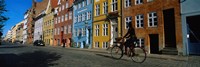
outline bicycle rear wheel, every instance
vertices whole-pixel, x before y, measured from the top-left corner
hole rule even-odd
[[[143,63],[146,59],[146,53],[145,49],[144,49],[140,47],[136,47],[132,50],[131,55],[131,59],[135,62],[139,63]]]
[[[113,46],[111,50],[111,54],[112,58],[117,59],[121,59],[123,55],[123,53],[122,49],[118,46]]]

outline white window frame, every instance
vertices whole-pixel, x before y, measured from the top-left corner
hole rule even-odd
[[[127,24],[132,23],[132,18],[133,17],[129,16],[125,18],[125,29],[129,29],[129,25]]]
[[[99,36],[99,25],[97,25],[99,24],[95,25],[95,36]]]
[[[66,8],[70,7],[69,6],[69,4],[67,0],[66,2]]]
[[[158,20],[157,13],[155,12],[152,12],[148,13],[148,27],[157,27],[158,25]],[[152,22],[150,22],[150,20],[151,18]],[[154,16],[155,13],[156,16]],[[156,18],[157,21],[155,21]],[[153,23],[152,24],[152,25],[149,24]],[[150,15],[151,15],[151,16],[150,17]]]
[[[64,22],[64,16],[62,14],[61,18],[61,22]]]
[[[66,27],[66,31],[65,29],[67,35],[68,33],[68,26],[64,26]]]
[[[66,34],[66,26],[64,26],[64,34]]]
[[[124,0],[124,7],[126,8],[131,6],[131,0]]]
[[[64,5],[62,5],[62,10],[64,10]]]
[[[98,16],[100,15],[100,4],[96,4],[95,9],[95,15]]]
[[[136,24],[136,28],[143,28],[144,26],[144,15],[142,14],[138,14],[140,15],[136,15],[135,18],[135,24],[136,22],[135,26]]]
[[[60,23],[60,17],[58,17],[58,23]]]
[[[72,18],[72,11],[70,11],[69,14],[69,20],[73,19]]]
[[[87,0],[87,5],[91,4],[93,2],[91,0]]]
[[[69,20],[68,19],[68,14],[66,12],[65,17],[65,21]]]
[[[76,17],[75,15],[74,23],[77,23],[78,19],[77,15]]]
[[[81,15],[78,15],[78,22],[80,22],[82,18],[81,19]]]
[[[74,35],[76,38],[77,34],[77,29],[74,29],[74,34],[76,35]]]
[[[87,12],[87,20],[91,19],[91,12]]]
[[[54,33],[54,35],[57,35],[57,28],[53,29],[55,30]]]
[[[135,44],[135,46],[144,47],[145,45],[144,46],[145,40],[144,38],[139,38],[137,42],[137,44]]]
[[[103,33],[102,31],[103,36],[108,36],[108,24],[103,24],[102,27],[103,25],[102,29],[103,27]]]
[[[135,0],[135,5],[143,4],[144,0]]]
[[[107,14],[108,12],[108,2],[104,2],[103,5],[103,14]]]
[[[95,46],[95,48],[99,48],[99,42],[95,42],[94,48]]]
[[[57,16],[55,19],[55,23],[56,25],[58,21],[57,20]]]
[[[72,29],[72,25],[68,25],[68,33],[71,33]]]
[[[102,44],[102,48],[108,48],[108,42],[103,42]]]
[[[56,28],[58,29],[58,36],[60,33],[60,28]]]
[[[85,13],[82,13],[82,21],[85,21],[86,20],[85,17],[86,16]]]
[[[147,0],[147,2],[151,2],[155,0]]]
[[[112,0],[111,5],[111,12],[117,11],[118,9],[118,2],[117,1],[119,0]]]

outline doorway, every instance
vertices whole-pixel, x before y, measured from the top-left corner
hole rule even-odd
[[[157,54],[161,53],[159,51],[159,39],[158,34],[149,34],[150,44],[150,53]]]
[[[176,47],[176,34],[175,23],[174,8],[171,9],[163,10],[164,18],[164,29],[165,43],[165,47],[177,48]]]
[[[200,23],[199,24],[200,15],[196,15],[194,16],[190,16],[186,17],[186,20],[188,28],[189,40],[188,39],[189,43],[189,53],[193,55],[200,55],[200,48],[199,50],[200,44],[200,31],[199,27]]]

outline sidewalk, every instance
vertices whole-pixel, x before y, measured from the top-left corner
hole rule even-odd
[[[153,58],[158,59],[169,60],[180,61],[194,63],[199,63],[200,61],[200,56],[196,56],[190,55],[192,56],[186,56],[172,55],[157,54],[147,54],[147,58]],[[90,52],[99,53],[109,54],[109,50],[103,49],[94,48],[90,49],[80,48],[65,48],[68,49],[82,51],[86,51]],[[47,47],[62,48],[64,47],[61,46],[45,46]]]
[[[174,55],[170,55],[156,54],[147,54],[147,58],[152,58],[161,59],[170,60],[183,61],[188,61],[188,58],[190,57],[186,56],[182,56]],[[77,50],[84,51],[94,52],[101,53],[105,53],[109,54],[109,50],[103,49],[97,49],[95,48],[91,49],[77,48],[66,48],[69,49]],[[196,57],[200,58],[199,56]]]

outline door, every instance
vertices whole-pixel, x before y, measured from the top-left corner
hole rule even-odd
[[[200,44],[200,31],[199,27],[200,23],[199,24],[200,15],[197,15],[193,16],[187,16],[186,19],[187,24],[188,28],[189,39],[188,37],[189,41],[188,39],[189,43],[189,53],[195,55],[200,55],[200,48],[199,50]]]
[[[174,9],[172,8],[173,9],[168,9],[163,11],[164,17],[164,29],[165,43],[165,47],[169,47],[176,48],[176,34],[175,30],[176,32],[175,27],[175,22]]]
[[[159,53],[159,39],[158,34],[151,34],[149,35],[150,39],[149,37],[150,41],[150,53],[157,54]]]

